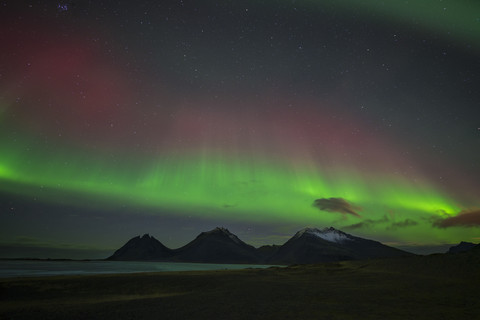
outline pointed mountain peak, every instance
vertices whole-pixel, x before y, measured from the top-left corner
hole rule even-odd
[[[226,235],[232,234],[227,228],[221,227],[217,227],[211,231],[209,232],[216,233],[221,233],[228,234]]]
[[[227,228],[221,227],[216,227],[215,229],[205,232],[204,232],[200,235],[220,235],[225,236],[229,238],[238,244],[243,243],[237,236],[230,232]]]
[[[144,234],[143,236],[137,236],[131,239],[124,245],[119,249],[115,251],[113,255],[106,259],[111,260],[126,260],[124,261],[133,260],[163,260],[172,256],[172,250],[166,247],[160,242],[152,236],[148,234]]]
[[[241,263],[256,262],[259,258],[255,248],[245,243],[227,229],[222,227],[218,227],[216,228],[199,234],[195,239],[184,246],[176,250],[176,254],[175,259],[178,261],[199,262],[214,263]]]

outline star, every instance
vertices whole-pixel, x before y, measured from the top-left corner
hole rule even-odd
[[[57,10],[60,12],[64,12],[68,11],[69,7],[68,4],[64,3],[59,3],[57,6]]]

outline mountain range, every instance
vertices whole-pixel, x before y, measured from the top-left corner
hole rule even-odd
[[[203,232],[183,247],[176,249],[169,249],[156,239],[148,234],[131,239],[106,260],[116,260],[165,261],[211,263],[286,264],[298,264],[391,257],[407,256],[412,254],[383,244],[379,242],[350,235],[331,227],[320,230],[316,228],[306,228],[299,231],[283,245],[263,246],[258,249],[244,242],[225,228],[216,228],[207,232]]]

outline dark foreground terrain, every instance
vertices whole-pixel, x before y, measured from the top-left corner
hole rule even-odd
[[[152,273],[120,275],[70,276],[21,279],[0,279],[0,319],[480,319],[480,300],[477,295],[480,285],[480,254],[463,253],[451,255],[440,255],[296,266],[285,268],[255,269],[235,271]]]

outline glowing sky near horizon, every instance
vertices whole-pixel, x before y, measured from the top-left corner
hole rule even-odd
[[[471,14],[471,3],[429,1],[430,17],[423,3],[408,8],[397,4],[381,8],[375,1],[361,3],[355,13],[349,1],[321,5],[312,1],[278,4],[248,2],[241,5],[172,1],[161,4],[145,1],[135,5],[124,3],[61,2],[58,7],[39,1],[32,4],[4,1],[0,35],[2,45],[0,77],[0,191],[4,221],[1,242],[12,243],[18,236],[47,237],[53,241],[68,241],[24,226],[35,213],[15,210],[24,202],[46,206],[56,214],[42,213],[49,230],[61,234],[71,226],[56,221],[64,208],[80,208],[85,216],[119,207],[133,207],[131,215],[157,215],[164,218],[162,232],[169,228],[170,220],[188,218],[246,226],[266,225],[274,233],[303,225],[319,227],[331,225],[359,235],[399,244],[452,243],[479,238],[480,218],[450,225],[448,219],[468,214],[480,217],[480,174],[478,88],[479,20]],[[72,230],[72,241],[81,241],[82,233],[97,237],[90,230]],[[313,204],[319,198],[332,206],[328,210]],[[124,226],[113,237],[136,231]],[[262,235],[245,233],[247,242]]]

